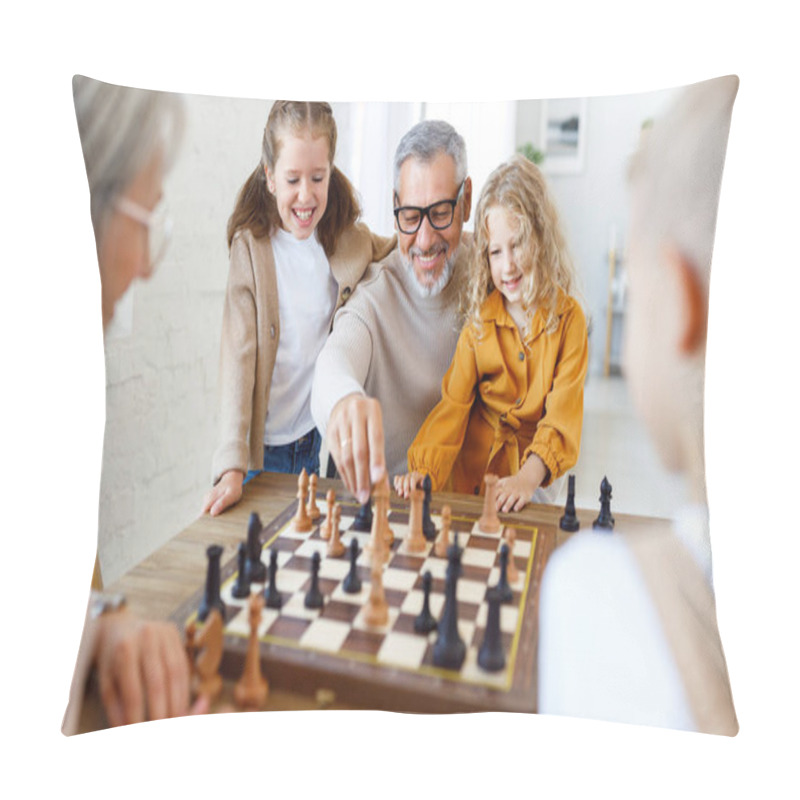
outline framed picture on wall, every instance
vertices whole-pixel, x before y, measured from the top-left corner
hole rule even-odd
[[[542,168],[546,173],[555,174],[579,173],[583,170],[586,134],[587,98],[568,98],[546,100],[542,101],[541,134],[540,139],[543,143],[544,157]]]

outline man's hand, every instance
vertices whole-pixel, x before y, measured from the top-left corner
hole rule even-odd
[[[394,487],[397,494],[404,499],[408,499],[412,489],[421,487],[424,477],[423,473],[415,472],[403,474],[394,477]]]
[[[363,504],[369,500],[372,486],[384,477],[386,472],[383,428],[381,407],[377,400],[355,393],[343,397],[334,407],[330,415],[326,436],[328,448],[346,488]]]
[[[242,498],[244,475],[240,470],[230,470],[224,474],[216,485],[207,493],[202,509],[201,514],[208,513],[212,516],[216,516],[226,509],[239,501]]]
[[[186,652],[176,625],[164,622],[142,621],[124,609],[103,615],[96,620],[95,660],[101,699],[111,726],[186,715],[189,711],[189,668]]]
[[[497,510],[504,513],[521,510],[531,499],[534,493],[548,475],[548,471],[543,461],[535,454],[530,456],[523,466],[516,475],[500,479],[497,483]]]

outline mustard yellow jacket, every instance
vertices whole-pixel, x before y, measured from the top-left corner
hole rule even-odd
[[[501,477],[515,474],[531,454],[539,455],[549,471],[542,485],[546,486],[576,464],[579,453],[583,413],[583,386],[588,363],[587,327],[584,313],[575,299],[562,293],[557,306],[558,328],[550,334],[545,331],[545,316],[537,309],[525,342],[505,307],[500,292],[492,291],[480,310],[481,330],[468,323],[460,334],[455,355],[442,383],[442,397],[419,430],[408,452],[408,470],[430,474],[434,491],[446,488],[465,493],[483,493],[483,476],[489,471]]]

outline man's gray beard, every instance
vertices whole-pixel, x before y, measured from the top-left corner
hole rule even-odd
[[[411,282],[420,296],[424,298],[434,297],[441,293],[449,283],[453,273],[458,252],[458,245],[453,252],[446,258],[444,267],[440,276],[431,286],[424,286],[419,283],[413,268],[413,259],[409,250],[409,256],[401,256],[404,264],[412,279]]]

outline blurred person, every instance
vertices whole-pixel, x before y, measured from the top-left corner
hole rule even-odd
[[[176,95],[114,86],[77,75],[73,79],[74,102],[91,197],[91,217],[95,235],[102,290],[102,316],[104,331],[113,319],[115,305],[136,278],[149,278],[163,253],[170,233],[162,197],[164,176],[173,163],[185,123],[183,99]],[[102,705],[111,726],[184,715],[190,711],[189,665],[178,627],[168,622],[140,620],[126,608],[123,597],[103,594],[99,565],[96,559],[91,595],[62,730],[66,736],[78,732],[85,685],[91,670],[95,669]],[[207,709],[203,699],[191,711],[198,713]]]
[[[611,534],[580,531],[554,552],[544,572],[540,601],[539,712],[730,735],[739,731],[716,617],[704,473],[703,400],[710,268],[720,187],[732,109],[738,87],[738,77],[730,76],[688,86],[668,112],[642,133],[642,142],[630,165],[631,215],[627,259],[630,292],[624,358],[632,399],[666,467],[684,476],[690,502],[663,531],[618,529]]]

